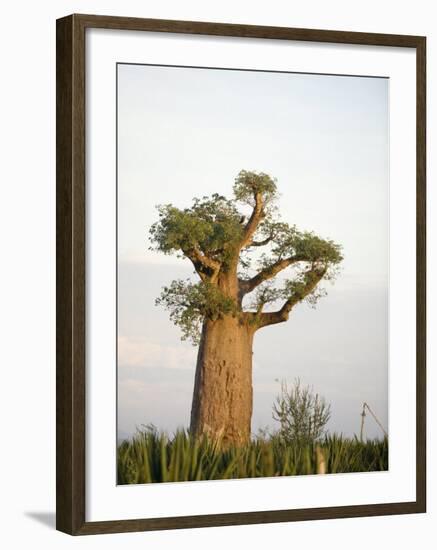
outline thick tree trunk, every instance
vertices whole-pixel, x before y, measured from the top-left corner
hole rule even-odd
[[[224,446],[242,446],[250,440],[253,392],[252,387],[252,353],[253,331],[250,326],[243,324],[236,318],[229,316],[215,321],[208,320],[204,322],[198,354],[191,417],[190,432],[197,436],[206,435],[214,439],[219,439]]]

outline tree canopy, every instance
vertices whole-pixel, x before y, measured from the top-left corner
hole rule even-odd
[[[340,245],[308,231],[299,231],[296,227],[280,220],[277,204],[277,181],[266,174],[242,170],[234,181],[232,200],[216,193],[209,197],[193,198],[192,207],[181,209],[170,204],[158,206],[159,220],[150,227],[151,248],[166,254],[174,254],[190,260],[200,280],[195,283],[189,280],[176,280],[163,289],[157,301],[169,309],[171,318],[182,330],[183,338],[190,338],[197,344],[200,326],[205,319],[215,320],[225,315],[233,315],[257,329],[287,320],[291,309],[304,299],[313,305],[325,293],[319,286],[320,281],[334,278],[338,265],[343,259]],[[289,276],[277,283],[274,278],[285,269]],[[233,279],[236,284],[223,284]]]

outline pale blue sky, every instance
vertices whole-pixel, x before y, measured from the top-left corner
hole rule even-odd
[[[190,344],[181,342],[178,328],[172,325],[167,313],[153,304],[162,287],[174,278],[191,276],[192,272],[187,262],[148,251],[148,229],[157,218],[156,205],[170,202],[180,207],[189,206],[192,198],[217,192],[230,196],[234,178],[241,169],[264,171],[277,178],[282,219],[303,229],[312,230],[343,245],[345,258],[340,276],[314,311],[304,303],[295,308],[288,323],[258,331],[254,341],[254,400],[253,431],[265,426],[274,427],[270,409],[280,384],[274,380],[301,378],[332,403],[331,430],[351,435],[358,432],[362,401],[368,402],[387,427],[387,372],[388,183],[388,79],[128,65],[118,65],[119,344],[119,434],[131,434],[138,425],[152,423],[166,430],[188,425],[197,352]],[[368,436],[381,435],[376,426],[367,418]]]

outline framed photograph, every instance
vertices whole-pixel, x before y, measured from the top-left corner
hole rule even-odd
[[[426,37],[71,14],[57,22],[57,529],[73,535],[426,512],[425,250],[426,112]]]

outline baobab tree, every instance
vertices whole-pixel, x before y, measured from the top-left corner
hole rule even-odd
[[[176,254],[191,261],[199,280],[195,283],[190,280],[175,280],[163,290],[156,302],[165,306],[170,312],[170,319],[182,329],[182,339],[190,338],[198,347],[198,353],[191,413],[190,433],[194,436],[206,435],[227,445],[243,445],[250,440],[252,408],[252,348],[254,335],[258,330],[287,321],[293,308],[304,300],[314,305],[324,292],[319,283],[324,280],[333,278],[342,259],[341,247],[330,240],[324,240],[313,233],[300,231],[293,225],[280,221],[276,204],[277,192],[276,180],[264,173],[241,171],[235,179],[232,200],[218,194],[199,199],[195,198],[190,208],[180,209],[170,204],[158,206],[159,219],[150,229],[152,249],[168,254]],[[289,275],[285,278],[277,276],[285,269]]]

